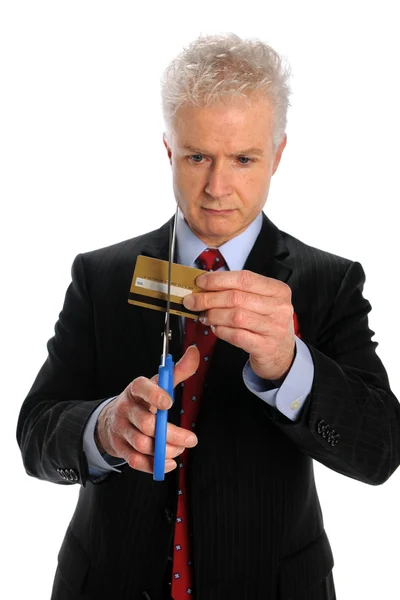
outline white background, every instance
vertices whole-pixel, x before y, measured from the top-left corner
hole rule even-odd
[[[287,147],[273,180],[265,211],[275,224],[309,244],[361,262],[368,278],[363,293],[371,303],[370,323],[394,393],[400,397],[400,378],[398,366],[398,306],[399,290],[397,232],[399,191],[399,40],[396,2],[240,1],[177,2],[31,1],[5,0],[0,7],[0,155],[1,233],[2,442],[1,546],[6,555],[6,571],[0,580],[0,594],[2,598],[40,600],[49,599],[58,550],[77,499],[78,486],[59,486],[28,478],[24,471],[14,435],[19,408],[47,354],[45,343],[51,335],[70,280],[70,267],[76,254],[121,241],[162,225],[174,212],[169,165],[162,142],[163,125],[160,106],[159,79],[169,60],[199,34],[233,31],[244,37],[260,37],[288,59],[293,71]],[[374,487],[348,479],[316,464],[317,481],[326,527],[335,556],[334,576],[339,600],[399,599],[398,580],[400,525],[400,470],[384,486]]]

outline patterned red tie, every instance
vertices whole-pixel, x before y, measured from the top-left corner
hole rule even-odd
[[[190,596],[194,599],[191,548],[185,467],[187,463],[188,448],[180,456],[178,465],[179,471],[179,481],[177,514],[174,535],[174,543],[172,577],[171,593],[173,600],[185,600]],[[185,332],[183,348],[184,352],[191,345],[197,345],[200,355],[200,364],[194,375],[184,382],[182,394],[181,427],[191,430],[195,430],[197,416],[201,399],[203,384],[209,365],[216,338],[209,326],[205,326],[197,319],[185,319]],[[226,264],[218,249],[207,249],[196,259],[201,269],[209,271],[218,269]],[[297,317],[294,313],[295,334],[300,337]]]
[[[177,516],[175,527],[171,594],[174,600],[182,600],[194,595],[192,583],[192,564],[186,485],[186,475],[185,468],[187,461],[188,448],[180,456],[178,465],[179,471],[179,482]],[[182,392],[181,427],[191,430],[195,430],[198,410],[202,392],[203,384],[209,365],[216,338],[209,326],[205,326],[197,319],[185,319],[184,353],[190,345],[197,345],[200,353],[200,363],[198,369],[194,375],[184,382]],[[200,268],[209,271],[218,269],[226,264],[218,249],[206,249],[197,259]]]

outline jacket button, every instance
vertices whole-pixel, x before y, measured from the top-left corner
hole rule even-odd
[[[326,425],[322,427],[322,437],[326,439],[331,430],[329,424],[326,424]]]
[[[164,511],[164,515],[167,522],[171,524],[174,522],[174,516],[171,510],[167,508]]]
[[[333,428],[328,434],[327,440],[329,444],[332,440],[336,438],[335,437],[336,432]]]
[[[71,479],[69,480],[74,481],[78,481],[78,477],[75,470],[71,469],[69,471]]]

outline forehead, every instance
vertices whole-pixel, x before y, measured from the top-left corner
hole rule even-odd
[[[272,132],[272,110],[270,104],[266,98],[258,98],[238,97],[203,107],[198,107],[191,104],[185,104],[177,110],[172,127],[172,133],[176,143],[180,146],[201,146],[213,151],[221,147],[229,151],[235,151],[236,147],[266,147],[270,143]]]

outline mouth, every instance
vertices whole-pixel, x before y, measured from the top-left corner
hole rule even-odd
[[[207,214],[219,216],[224,216],[234,212],[235,209],[230,209],[218,210],[202,207],[203,209]]]

